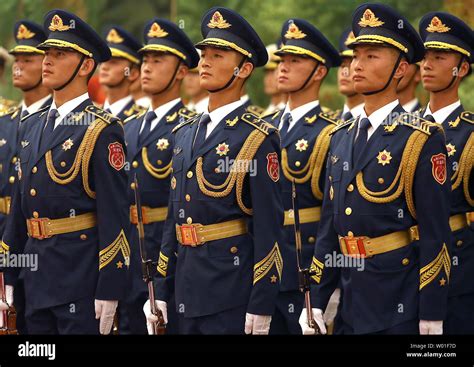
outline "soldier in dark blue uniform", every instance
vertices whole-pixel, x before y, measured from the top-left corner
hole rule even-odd
[[[190,334],[267,334],[275,307],[282,273],[281,235],[283,220],[283,209],[279,187],[280,173],[279,137],[275,128],[245,110],[239,97],[242,86],[254,68],[265,65],[268,57],[264,44],[249,23],[237,13],[229,9],[217,7],[209,10],[202,19],[201,33],[205,39],[196,45],[202,52],[199,67],[202,87],[210,92],[208,111],[182,123],[174,129],[174,148],[172,166],[171,189],[168,212],[158,265],[159,278],[156,285],[157,306],[166,314],[166,304],[174,288],[181,333]],[[147,318],[150,323],[157,319],[148,313]],[[147,301],[145,311],[150,309]]]
[[[102,108],[123,121],[133,115],[143,111],[144,109],[135,103],[130,93],[130,88],[133,82],[140,77],[140,57],[137,51],[143,46],[131,34],[119,26],[112,26],[107,29],[105,39],[110,49],[112,55],[111,59],[101,64],[99,70],[99,81],[105,88],[107,97]]]
[[[199,56],[193,44],[186,35],[176,24],[164,19],[154,18],[145,25],[144,31],[145,45],[140,51],[143,56],[142,71],[141,75],[146,80],[142,84],[145,92],[151,96],[151,108],[128,119],[125,126],[125,136],[127,144],[127,164],[129,171],[129,182],[128,199],[130,207],[130,218],[132,225],[130,239],[131,247],[138,250],[137,216],[134,193],[134,175],[138,177],[141,201],[143,208],[145,235],[148,256],[157,264],[163,233],[163,227],[167,214],[171,175],[171,160],[174,148],[172,131],[177,125],[196,114],[185,108],[180,96],[180,90],[183,79],[190,68],[195,68],[199,61]],[[130,322],[130,331],[135,334],[147,334],[146,321],[142,308],[148,297],[148,290],[143,280],[139,251],[132,252],[130,275],[131,279],[131,286],[126,305]],[[168,332],[176,331],[176,317],[170,309]]]
[[[280,334],[302,334],[298,321],[303,306],[304,296],[299,290],[294,227],[294,219],[292,209],[292,181],[295,180],[299,199],[303,258],[302,268],[310,267],[315,244],[324,188],[324,165],[330,142],[329,132],[338,124],[322,112],[319,100],[319,91],[323,81],[330,68],[338,66],[341,61],[337,51],[318,29],[306,20],[300,19],[291,19],[283,24],[281,35],[283,46],[275,52],[281,59],[278,68],[278,88],[280,92],[288,94],[288,101],[278,125],[281,138],[283,176],[280,181],[285,212],[284,225],[284,238],[281,248],[284,264],[284,269],[277,306],[272,320],[271,333]],[[269,122],[273,121],[271,115]]]
[[[6,267],[6,284],[14,286],[19,276],[24,282],[26,301],[26,322],[29,334],[106,334],[110,332],[118,300],[123,297],[130,252],[126,234],[129,225],[126,197],[125,148],[123,129],[119,120],[94,106],[87,93],[87,82],[97,64],[110,58],[110,50],[93,29],[75,15],[63,10],[53,10],[45,16],[44,28],[49,37],[37,47],[46,51],[43,66],[43,84],[54,91],[54,100],[51,106],[30,115],[24,122],[33,126],[25,134],[19,154],[20,168],[2,246],[8,251],[8,258],[15,259],[21,254],[30,261],[16,267],[12,264]]]
[[[422,43],[416,31],[405,18],[388,6],[380,4],[363,4],[354,12],[352,27],[355,36],[353,68],[356,91],[364,95],[364,110],[359,118],[340,125],[332,133],[322,214],[312,266],[314,273],[312,290],[313,314],[324,334],[323,312],[333,291],[341,280],[343,298],[342,309],[343,332],[349,334],[375,333],[380,334],[440,334],[446,314],[451,265],[449,252],[450,234],[448,219],[449,213],[450,183],[446,176],[446,151],[444,135],[440,127],[404,112],[397,99],[396,86],[410,64],[421,60],[424,52]],[[308,327],[305,309],[299,319],[304,333],[315,332]]]
[[[287,95],[283,93],[278,90],[278,65],[280,61],[280,57],[274,54],[278,48],[276,44],[271,44],[266,46],[269,57],[268,63],[264,66],[265,71],[264,82],[264,91],[266,95],[270,97],[270,102],[264,112],[262,112],[261,117],[276,113],[277,111],[285,108],[287,99]]]
[[[460,84],[471,72],[471,64],[474,60],[474,35],[469,26],[460,19],[450,14],[442,12],[433,12],[426,15],[421,19],[419,29],[427,52],[421,63],[421,73],[424,88],[430,92],[430,100],[428,106],[420,113],[423,117],[441,124],[445,131],[448,156],[448,181],[451,180],[452,188],[452,196],[450,210],[450,224],[453,234],[450,251],[452,258],[452,274],[449,292],[447,318],[444,325],[444,333],[449,334],[474,334],[474,318],[472,310],[474,309],[474,269],[474,203],[472,185],[474,174],[472,161],[474,144],[474,114],[470,111],[465,111],[459,99],[458,91]],[[470,182],[471,191],[468,186]]]

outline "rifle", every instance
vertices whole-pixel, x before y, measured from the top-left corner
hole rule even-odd
[[[11,307],[7,310],[2,311],[0,316],[3,322],[0,331],[0,335],[7,335],[18,334],[16,327],[16,313],[13,307]],[[4,281],[4,275],[0,271],[0,299],[6,304],[6,293]]]
[[[141,260],[143,280],[147,284],[151,310],[152,314],[158,317],[158,322],[153,324],[153,335],[162,335],[165,333],[166,327],[162,313],[156,306],[155,299],[153,279],[153,265],[152,260],[147,258],[145,243],[145,238],[142,208],[140,199],[137,175],[135,173],[134,180],[135,188],[134,192],[137,214],[137,226],[139,238],[139,247]]]
[[[316,273],[307,268],[302,269],[302,248],[301,233],[299,215],[299,208],[297,198],[295,182],[296,181],[292,180],[292,204],[294,216],[294,225],[295,239],[297,263],[298,272],[299,288],[302,293],[304,293],[305,299],[305,305],[307,314],[308,326],[314,329],[316,335],[320,335],[321,331],[318,325],[314,319],[311,302],[310,293],[310,277]]]

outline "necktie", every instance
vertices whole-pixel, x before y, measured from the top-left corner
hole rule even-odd
[[[355,163],[359,157],[363,149],[366,145],[367,143],[368,133],[368,129],[370,125],[370,122],[368,118],[363,118],[359,121],[358,128],[358,134],[353,146],[353,162]]]
[[[24,109],[23,111],[22,109],[20,120],[27,116],[29,114],[28,111],[29,110]]]
[[[283,117],[283,124],[281,129],[280,132],[281,139],[283,139],[288,133],[289,127],[292,120],[292,117],[290,113],[286,113]]]
[[[353,116],[351,112],[349,111],[347,111],[347,112],[343,114],[342,119],[344,122],[350,120]]]
[[[112,112],[110,108],[106,108],[105,111],[106,112],[110,114],[112,114]]]
[[[58,111],[55,109],[51,109],[48,114],[48,115],[44,129],[42,133],[40,146],[40,150],[43,151],[47,144],[53,132],[55,124],[55,122],[58,116]]]
[[[196,134],[193,147],[193,153],[197,152],[201,146],[202,146],[206,139],[207,127],[208,123],[211,121],[209,113],[205,115],[203,115],[199,123],[197,134]]]
[[[423,117],[424,119],[429,121],[432,122],[436,122],[433,116],[431,115],[427,115]]]
[[[149,134],[150,134],[151,130],[151,124],[153,120],[157,117],[155,112],[153,111],[148,111],[143,122],[144,126],[139,136],[139,144],[140,146]]]

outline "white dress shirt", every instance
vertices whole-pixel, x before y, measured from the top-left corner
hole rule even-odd
[[[392,111],[399,103],[398,99],[391,102],[375,111],[369,116],[366,115],[365,107],[360,115],[359,123],[364,118],[368,118],[371,126],[368,129],[368,140],[379,127],[382,123],[389,115]],[[393,116],[393,119],[397,118],[399,116]]]
[[[131,100],[132,102],[132,96],[130,95],[128,96],[123,98],[111,104],[110,104],[108,100],[105,101],[103,107],[104,110],[109,109],[114,116],[117,116],[125,107]]]
[[[58,108],[56,105],[54,99],[50,107],[50,111],[54,109],[58,110],[58,116],[55,121],[54,130],[61,122],[69,114],[77,107],[82,103],[88,99],[89,99],[89,95],[87,92],[73,99],[68,101]],[[69,116],[72,117],[74,116]]]
[[[195,103],[190,103],[188,104],[188,108],[195,111],[197,113],[203,113],[207,111],[207,109],[209,102],[209,97],[206,96],[206,97]]]
[[[460,100],[457,101],[435,112],[431,112],[429,102],[423,117],[425,117],[428,115],[432,115],[436,123],[442,124],[453,111],[461,105],[461,104]]]
[[[341,117],[345,115],[345,113],[349,112],[352,114],[353,118],[356,118],[361,115],[364,108],[364,103],[361,103],[361,104],[354,106],[351,110],[345,103],[344,105]]]
[[[304,116],[311,110],[315,108],[319,105],[319,100],[315,100],[305,104],[298,107],[293,110],[290,110],[289,105],[287,104],[281,118],[279,126],[280,131],[283,126],[283,119],[286,113],[290,113],[292,118],[289,125],[288,132],[294,127],[298,120],[299,120]]]
[[[150,128],[150,133],[156,127],[159,122],[175,105],[181,101],[181,98],[177,98],[164,104],[155,109],[154,111],[157,117],[153,120],[152,120]],[[140,129],[140,133],[141,133],[144,127],[145,120],[142,120],[142,125]]]
[[[419,102],[417,98],[414,98],[414,99],[410,101],[403,105],[402,106],[405,111],[410,112],[414,112],[415,107],[417,106]]]
[[[22,101],[22,106],[21,108],[22,114],[24,110],[25,111],[29,114],[31,114],[37,112],[43,105],[51,96],[52,95],[47,95],[47,96],[33,103],[29,106],[27,107],[24,101]]]
[[[207,125],[206,136],[206,140],[212,132],[219,123],[224,118],[233,111],[243,105],[241,99],[236,101],[220,107],[215,110],[211,112],[207,109],[203,116],[209,115],[211,120]]]

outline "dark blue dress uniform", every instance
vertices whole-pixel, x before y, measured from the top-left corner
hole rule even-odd
[[[279,139],[276,129],[240,106],[227,114],[205,140],[198,132],[198,127],[209,121],[207,116],[197,115],[174,128],[174,151],[172,163],[171,193],[158,266],[157,299],[166,300],[175,289],[176,309],[180,317],[180,333],[229,334],[244,333],[245,312],[260,315],[273,315],[282,273],[281,238],[281,225],[283,221],[283,210],[278,183],[280,176],[280,156]],[[212,8],[203,16],[202,33],[205,39],[196,46],[232,49],[240,53],[256,66],[263,66],[267,60],[265,47],[253,29],[240,15],[226,8]]]
[[[26,264],[21,268],[10,267],[6,269],[6,283],[14,285],[19,277],[24,281],[26,301],[26,319],[29,333],[98,333],[98,321],[94,317],[94,299],[105,300],[116,300],[124,297],[126,276],[130,255],[130,249],[125,232],[128,227],[128,218],[126,198],[125,147],[123,129],[118,119],[95,107],[88,97],[70,112],[53,131],[51,124],[55,122],[47,108],[30,115],[24,122],[32,124],[30,129],[25,133],[19,154],[20,168],[18,175],[19,181],[13,197],[11,210],[3,240],[11,255],[25,254],[37,259],[37,269],[30,267]],[[99,62],[110,59],[110,52],[98,35],[77,16],[62,10],[53,10],[45,16],[45,29],[49,30],[48,39],[38,47],[71,48]],[[76,25],[70,28],[71,20]]]
[[[327,174],[321,219],[312,267],[315,272],[311,294],[313,307],[324,310],[341,276],[343,300],[342,317],[346,333],[418,333],[418,320],[443,320],[446,315],[448,287],[451,265],[449,253],[450,234],[448,221],[450,185],[446,175],[446,149],[443,130],[438,126],[405,113],[398,104],[376,130],[367,143],[354,141],[357,133],[365,138],[363,129],[368,121],[351,120],[339,126],[333,131],[327,164]],[[364,4],[354,12],[353,28],[356,39],[355,44],[378,42],[395,47],[405,55],[410,63],[422,58],[422,45],[415,31],[403,17],[387,6],[378,4]],[[405,26],[402,32],[397,27],[397,22],[401,18]]]
[[[299,290],[293,213],[292,212],[292,181],[295,180],[300,209],[300,214],[303,262],[302,267],[310,266],[317,234],[324,188],[325,169],[324,164],[328,151],[330,140],[329,134],[338,123],[322,112],[319,104],[305,113],[288,132],[284,133],[286,120],[284,114],[286,110],[271,116],[268,122],[274,124],[283,122],[280,132],[281,136],[282,162],[282,176],[280,183],[285,213],[284,224],[284,237],[281,248],[284,265],[283,276],[276,310],[272,318],[271,333],[280,334],[302,334],[298,321],[304,302],[304,296]],[[281,37],[284,44],[274,53],[278,56],[285,54],[292,54],[298,56],[309,57],[315,61],[317,65],[322,65],[328,68],[339,65],[340,59],[337,51],[319,30],[306,20],[300,19],[293,19],[284,23]],[[314,74],[316,67],[310,74]]]
[[[474,317],[472,313],[474,305],[474,244],[474,194],[472,189],[474,174],[472,162],[474,143],[474,114],[470,111],[465,111],[461,104],[443,121],[435,121],[442,125],[445,131],[448,156],[448,175],[451,179],[452,189],[450,212],[450,223],[453,234],[450,251],[452,258],[452,274],[450,284],[448,303],[448,314],[444,326],[444,333],[449,334],[474,334]],[[420,32],[426,50],[439,50],[459,53],[463,59],[473,64],[474,58],[474,36],[470,27],[458,18],[448,13],[440,12],[433,12],[424,16],[420,22]],[[419,115],[426,117],[427,112],[425,108]]]
[[[132,251],[130,274],[131,280],[130,292],[127,297],[127,308],[129,313],[131,332],[136,333],[147,334],[145,318],[143,312],[143,306],[148,298],[148,289],[142,278],[141,262],[138,243],[137,221],[133,180],[136,173],[139,182],[141,202],[144,212],[145,243],[147,250],[147,255],[154,263],[158,262],[164,223],[167,216],[171,174],[172,169],[171,164],[174,146],[174,136],[171,131],[178,125],[196,114],[184,107],[183,102],[179,101],[167,111],[151,132],[146,130],[145,124],[151,124],[152,119],[157,118],[153,110],[144,111],[126,120],[125,127],[125,136],[127,144],[127,163],[129,167],[129,180],[128,200],[130,207],[130,217],[132,225],[130,239],[131,247],[137,251]],[[171,21],[155,18],[145,26],[145,45],[141,52],[161,50],[174,55],[189,68],[197,67],[199,56],[193,44],[182,30]],[[167,333],[173,328],[173,318],[169,319]],[[182,54],[182,57],[165,50],[165,48],[172,49]],[[156,31],[158,27],[163,31],[161,37],[156,37]],[[167,80],[170,76],[164,76]]]

